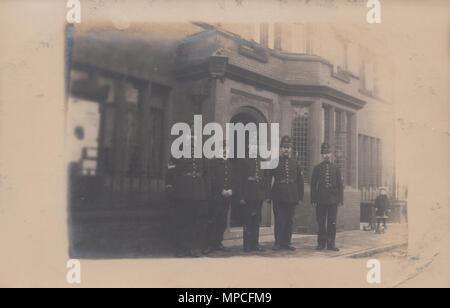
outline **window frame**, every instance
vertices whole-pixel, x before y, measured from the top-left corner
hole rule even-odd
[[[337,139],[338,118],[337,113],[343,115],[344,119],[342,122],[344,126],[340,133],[345,134],[345,138],[343,146],[344,147],[343,164],[341,167],[341,176],[343,177],[345,186],[354,187],[356,190],[358,183],[356,182],[357,172],[355,166],[355,160],[357,155],[354,142],[359,142],[354,140],[354,135],[356,132],[356,112],[348,109],[336,104],[325,102],[322,105],[322,124],[323,131],[322,138],[322,142],[327,142],[330,144],[335,164],[342,164],[337,161],[336,149],[338,140]]]
[[[358,186],[360,190],[364,188],[375,188],[381,186],[382,184],[383,165],[382,164],[382,146],[383,144],[382,139],[364,134],[358,133],[358,150],[359,154],[358,171]]]
[[[302,171],[304,175],[304,179],[305,183],[309,183],[312,172],[312,161],[313,163],[312,154],[312,134],[311,129],[312,125],[311,125],[313,117],[312,116],[312,109],[313,101],[291,101],[292,114],[292,118],[290,119],[291,129],[291,136],[293,140],[293,154],[295,158],[300,164]],[[297,156],[295,146],[295,139],[296,139],[294,131],[295,130],[294,123],[296,119],[295,112],[294,113],[295,108],[307,108],[308,112],[308,118],[306,140],[306,161],[304,165],[303,165],[299,156]]]

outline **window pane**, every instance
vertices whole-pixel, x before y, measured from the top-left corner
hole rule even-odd
[[[253,25],[252,38],[255,42],[260,43],[261,39],[260,34],[261,36],[260,31],[261,33],[260,29],[260,25],[261,24],[257,23]]]
[[[114,137],[115,129],[114,131],[115,123],[115,110],[114,106],[108,106],[104,109],[103,118],[103,147],[100,152],[103,156],[102,163],[102,170],[106,175],[111,175],[113,171],[113,153]]]
[[[348,146],[347,141],[348,143],[346,120],[346,113],[336,110],[336,124],[335,137],[335,161],[341,171],[341,174],[344,179],[344,183],[349,183],[347,178],[348,174],[347,170],[348,166],[347,161],[347,150]]]
[[[358,138],[358,187],[361,189],[364,185],[364,180],[363,176],[364,168],[363,161],[364,161],[363,157],[364,149],[364,140],[362,135],[359,135]]]
[[[125,118],[124,137],[124,149],[125,153],[124,158],[124,170],[125,174],[129,175],[137,173],[138,159],[138,154],[139,154],[137,141],[138,125],[137,114],[134,112],[128,112]]]
[[[364,77],[365,89],[369,91],[373,91],[374,89],[374,76],[375,78],[374,64],[372,60],[366,60],[365,64],[364,65],[364,71],[365,75]]]
[[[292,51],[296,53],[306,53],[306,28],[305,24],[296,24],[298,23],[292,25]]]
[[[282,44],[282,25],[279,23],[275,23],[274,26],[274,49],[281,50]]]
[[[268,26],[268,48],[273,49],[274,49],[275,37],[275,28],[274,23],[269,23]]]
[[[113,79],[99,76],[97,79],[97,82],[99,86],[108,86],[109,90],[108,89],[108,94],[106,99],[106,103],[111,104],[113,104],[115,101],[115,89],[114,85],[115,81]]]
[[[162,174],[162,169],[164,158],[164,140],[163,136],[164,130],[164,125],[165,107],[170,89],[161,85],[156,84],[152,84],[152,95],[149,104],[150,111],[149,118],[148,136],[149,152],[147,172],[151,178],[156,178],[160,179]]]
[[[366,187],[370,186],[370,145],[370,141],[369,137],[364,137],[365,149],[365,156],[364,154],[365,159],[364,163],[365,167],[365,174],[364,181]]]
[[[262,23],[260,26],[260,44],[265,47],[268,47],[269,45],[269,24],[267,23]]]
[[[348,52],[348,70],[352,73],[357,76],[359,76],[360,70],[361,61],[360,54],[360,50],[357,44],[353,43],[349,43]]]
[[[150,120],[151,126],[150,154],[150,165],[149,163],[150,170],[150,174],[158,176],[162,173],[161,172],[163,148],[163,121],[164,113],[162,109],[156,108],[151,108]]]
[[[330,138],[331,120],[331,116],[332,116],[330,108],[324,107],[324,142],[329,143],[330,143]]]
[[[125,86],[125,100],[128,104],[137,106],[139,97],[139,91],[137,87],[134,84],[130,83],[126,83]]]
[[[295,106],[294,109],[294,117],[292,125],[292,131],[293,141],[294,153],[304,173],[305,177],[304,176],[305,182],[309,182],[309,144],[308,140],[309,132],[309,107]]]
[[[378,153],[377,160],[377,186],[381,186],[382,184],[381,180],[382,172],[382,168],[381,151],[381,140],[379,139],[377,139],[377,155]]]
[[[103,143],[104,147],[109,147],[110,149],[113,145],[114,132],[115,120],[115,108],[107,108],[105,109],[104,118],[104,138]]]
[[[358,152],[359,150],[359,185],[360,189],[364,188],[373,187],[377,187],[381,186],[382,165],[381,156],[381,139],[362,135],[359,135],[360,142]]]
[[[352,115],[349,113],[346,114],[347,120],[347,127],[346,132],[347,130],[347,135],[346,146],[347,144],[346,153],[346,167],[347,165],[346,172],[346,184],[348,185],[352,185],[352,167],[351,169],[352,163],[352,142],[351,138],[352,134],[351,135],[352,129]]]

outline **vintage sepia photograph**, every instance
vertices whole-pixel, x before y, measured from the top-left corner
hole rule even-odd
[[[157,288],[150,298],[169,304],[269,304],[280,306],[283,299],[298,298],[298,288],[383,288],[450,287],[450,196],[449,192],[450,150],[450,0],[203,0],[1,0],[0,9],[0,288],[18,287],[109,288]]]
[[[396,174],[395,71],[394,58],[376,47],[382,38],[365,26],[356,28],[351,24],[315,23],[210,23],[193,21],[182,23],[145,23],[133,25],[124,30],[99,23],[67,27],[67,165],[69,176],[69,201],[70,255],[74,258],[152,258],[191,257],[226,258],[236,256],[319,258],[353,257],[391,253],[398,257],[405,256],[408,242],[407,223],[408,188]],[[203,124],[217,123],[226,131],[226,123],[279,123],[279,162],[275,169],[261,170],[258,157],[250,158],[248,152],[259,145],[249,135],[236,136],[233,146],[219,142],[215,145],[229,154],[221,158],[190,157],[175,159],[171,150],[174,139],[172,127],[175,123],[186,123],[194,129],[194,116],[202,116]],[[241,136],[248,154],[243,159],[230,154]]]

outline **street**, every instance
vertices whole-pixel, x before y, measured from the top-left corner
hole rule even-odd
[[[294,251],[272,251],[273,241],[273,234],[261,231],[260,242],[265,251],[256,253],[244,253],[242,246],[242,239],[239,230],[234,230],[235,236],[231,239],[224,240],[223,244],[230,250],[223,252],[213,252],[204,257],[211,258],[247,257],[290,258],[323,258],[368,257],[373,255],[400,249],[399,255],[405,254],[408,241],[407,224],[389,224],[385,234],[375,234],[374,232],[357,230],[337,232],[336,246],[340,248],[340,252],[322,251],[316,251],[316,235],[294,234],[291,243],[298,249]],[[108,222],[85,223],[78,223],[72,226],[72,234],[73,244],[71,248],[71,254],[73,258],[86,259],[146,258],[173,258],[169,243],[161,241],[148,235],[153,234],[151,226],[143,220],[120,224]]]

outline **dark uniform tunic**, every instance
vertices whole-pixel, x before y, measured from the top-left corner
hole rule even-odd
[[[222,244],[224,231],[226,230],[228,213],[231,201],[236,192],[236,182],[235,175],[231,161],[228,159],[217,158],[210,160],[209,166],[209,178],[211,190],[209,206],[209,217],[208,240],[207,245],[212,248],[217,248]],[[233,195],[229,197],[224,197],[221,192],[224,190],[230,190],[231,188]]]
[[[263,201],[268,198],[269,184],[267,170],[261,170],[261,158],[246,158],[238,161],[239,183],[239,200],[245,200],[246,204],[244,206],[244,249],[249,249],[251,250],[257,248],[259,244],[259,229],[261,221],[261,213]]]
[[[343,183],[339,167],[333,163],[325,161],[314,167],[311,183],[311,202],[317,204],[316,211],[316,216],[319,228],[318,237],[318,242],[320,246],[325,246],[326,243],[330,248],[334,248],[335,244],[336,230],[337,208],[338,204],[343,204]]]
[[[201,245],[201,237],[205,232],[203,228],[206,224],[206,217],[204,218],[206,210],[207,192],[207,168],[205,159],[190,158],[172,159],[169,165],[166,184],[170,185],[170,197],[174,205],[174,236],[177,253],[183,253],[191,251]]]
[[[180,159],[174,160],[175,168],[175,175],[173,181],[173,197],[175,200],[192,201],[207,201],[207,188],[206,177],[207,167],[204,159],[190,158],[182,158]]]
[[[271,192],[271,198],[273,201],[273,206],[275,218],[275,244],[284,247],[290,245],[292,236],[292,230],[293,218],[296,206],[300,200],[303,200],[304,194],[304,181],[301,169],[298,163],[295,159],[287,157],[281,157],[277,168],[271,170],[271,179],[274,179],[274,183]]]

